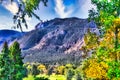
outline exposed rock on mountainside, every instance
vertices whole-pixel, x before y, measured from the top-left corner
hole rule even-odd
[[[28,61],[33,62],[31,61],[44,62],[42,61],[48,62],[61,60],[66,59],[66,55],[79,52],[80,54],[80,49],[84,44],[84,40],[83,40],[84,35],[87,31],[88,28],[90,28],[91,32],[94,32],[99,35],[99,30],[98,30],[96,25],[93,21],[89,23],[87,19],[72,18],[68,18],[62,19],[57,18],[43,23],[38,24],[35,30],[29,32],[20,39],[18,40],[22,46],[20,47],[24,49],[23,54],[24,58],[25,57],[24,61],[26,62]]]
[[[88,28],[90,28],[91,32],[95,32],[98,36],[99,34],[99,30],[98,30],[96,25],[93,21],[89,22],[88,21],[87,19],[71,18],[59,19],[61,18],[55,18],[55,19],[48,21],[40,23],[35,26],[35,30],[28,32],[21,36],[21,34],[22,33],[18,32],[11,31],[10,34],[8,30],[8,32],[4,31],[3,30],[2,34],[0,30],[0,40],[2,41],[1,37],[2,38],[8,40],[14,41],[17,40],[20,44],[22,51],[22,55],[24,58],[24,62],[47,62],[45,63],[57,62],[61,63],[62,62],[68,62],[72,60],[72,62],[73,62],[77,60],[78,62],[81,58],[81,54],[82,56],[80,49],[85,43],[84,42],[84,35],[87,31]],[[13,39],[8,39],[11,38]]]

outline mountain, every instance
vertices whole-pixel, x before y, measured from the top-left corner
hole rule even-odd
[[[15,31],[10,31],[10,33],[6,32],[3,31],[2,34],[4,33],[7,35],[2,35],[0,38],[7,37],[6,39],[11,40],[12,40],[13,43],[16,39],[20,44],[20,46],[22,50],[22,57],[24,57],[24,62],[33,62],[50,63],[56,63],[56,62],[60,63],[77,62],[75,61],[80,62],[82,58],[82,55],[80,49],[84,44],[85,46],[84,39],[84,34],[86,34],[88,29],[88,28],[92,31],[90,32],[94,32],[98,35],[99,35],[99,31],[94,21],[88,22],[88,20],[86,19],[81,19],[74,17],[72,18],[64,18],[66,19],[55,18],[55,19],[43,22],[41,22],[35,26],[35,29],[24,34],[23,35],[19,32],[11,33]],[[8,39],[10,38],[15,38],[13,39]],[[20,34],[21,36],[19,36]]]
[[[2,47],[4,42],[7,41],[10,45],[11,43],[11,42],[18,38],[20,38],[24,33],[19,32],[19,31],[10,30],[4,29],[6,30],[0,30],[0,51]]]
[[[44,63],[63,62],[67,62],[72,60],[77,57],[78,57],[77,59],[79,60],[81,56],[81,53],[80,48],[85,44],[84,41],[84,33],[85,35],[88,29],[88,28],[92,31],[90,32],[94,32],[99,35],[99,31],[96,25],[93,21],[89,22],[88,21],[87,19],[71,18],[59,19],[61,18],[55,18],[55,19],[48,21],[37,24],[37,26],[35,26],[35,30],[33,30],[29,32],[25,35],[19,39],[18,40],[21,45],[22,50],[23,48],[23,52],[22,56],[24,57],[24,62],[40,62]]]

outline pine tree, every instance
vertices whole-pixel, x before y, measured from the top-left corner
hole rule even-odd
[[[12,79],[13,80],[22,80],[22,79],[26,74],[26,70],[23,66],[23,64],[21,56],[21,51],[19,43],[18,43],[16,40],[10,48],[10,52],[12,61],[12,69],[13,71],[11,75]]]
[[[3,48],[0,55],[0,80],[10,80],[11,66],[11,61],[9,55],[9,51],[7,42],[5,42],[3,46]]]

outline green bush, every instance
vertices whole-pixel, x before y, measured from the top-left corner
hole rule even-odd
[[[66,72],[66,80],[71,80],[74,75],[75,74],[73,69],[68,69]]]
[[[111,61],[113,62],[109,62],[109,68],[107,74],[107,75],[109,78],[110,79],[118,79],[119,78],[120,80],[120,63],[115,61]]]
[[[42,77],[37,77],[32,75],[28,75],[28,77],[26,77],[22,80],[50,80],[48,78]]]

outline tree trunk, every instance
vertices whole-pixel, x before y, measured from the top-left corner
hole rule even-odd
[[[116,27],[115,30],[115,51],[118,47],[118,27]]]
[[[119,33],[118,28],[116,25],[115,32],[115,49],[116,57],[116,61],[119,61],[119,56],[117,55],[119,55],[117,51],[116,51],[118,48],[118,31]]]

